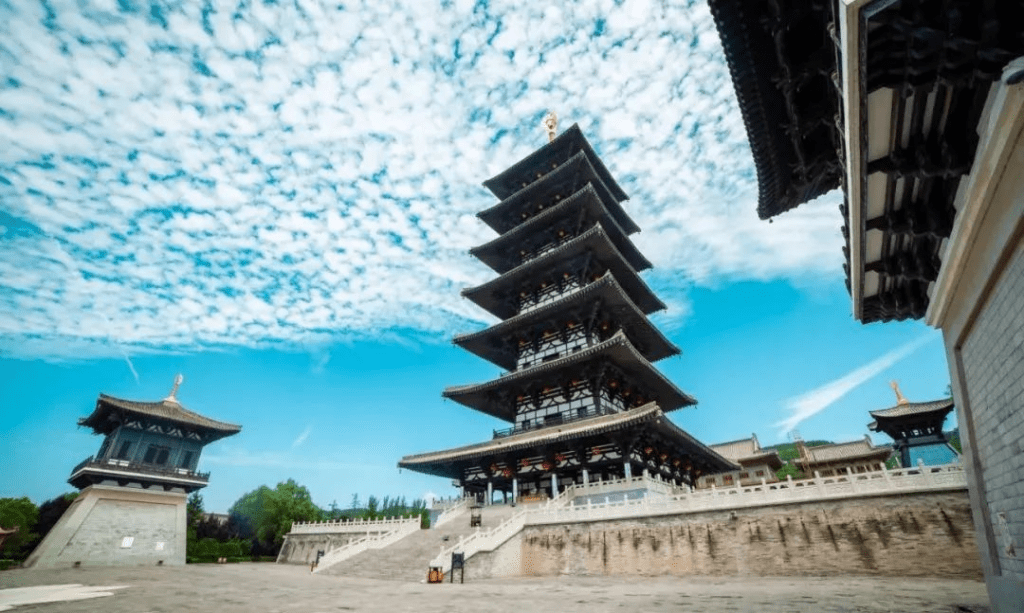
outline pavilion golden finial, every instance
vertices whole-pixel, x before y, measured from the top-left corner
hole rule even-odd
[[[550,143],[554,140],[556,134],[558,121],[557,114],[553,111],[548,111],[542,121],[542,125],[546,130]]]
[[[168,396],[164,400],[166,401],[177,402],[176,394],[180,386],[184,379],[183,375],[179,373],[175,377],[173,386]]]
[[[897,399],[897,403],[900,405],[909,403],[909,401],[901,394],[898,383],[898,382],[894,380],[890,382],[890,385],[893,389],[896,395]]]

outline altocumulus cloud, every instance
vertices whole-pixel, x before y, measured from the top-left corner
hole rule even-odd
[[[488,320],[457,292],[492,275],[465,252],[492,235],[473,215],[494,201],[478,184],[544,142],[538,124],[547,107],[580,124],[633,199],[627,207],[644,230],[636,241],[658,267],[654,286],[682,277],[697,284],[724,277],[767,278],[836,270],[839,265],[839,222],[833,206],[805,206],[770,227],[754,218],[755,180],[748,145],[712,20],[704,2],[585,2],[566,7],[517,2],[345,2],[142,3],[123,1],[0,3],[0,227],[0,353],[52,357],[209,346],[307,343],[412,331],[435,338]]]

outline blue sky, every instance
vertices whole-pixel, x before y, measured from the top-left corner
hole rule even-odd
[[[403,454],[484,440],[500,423],[440,398],[443,386],[490,379],[499,369],[450,345],[450,336],[495,322],[458,293],[494,275],[466,252],[494,236],[474,215],[495,201],[479,184],[546,142],[539,122],[549,107],[567,124],[577,122],[631,198],[625,206],[643,230],[634,241],[656,267],[644,276],[670,308],[653,318],[684,353],[658,365],[701,404],[674,414],[677,423],[708,443],[757,434],[763,444],[780,441],[795,427],[804,438],[851,439],[866,433],[867,411],[894,404],[887,381],[897,378],[911,401],[940,397],[949,380],[939,334],[917,322],[864,326],[853,322],[843,282],[838,192],[767,223],[755,218],[756,182],[746,137],[716,32],[705,3],[583,2],[567,7],[491,2],[390,3],[30,2],[0,2],[0,405],[6,430],[0,448],[6,473],[0,496],[28,495],[38,502],[65,491],[69,469],[97,449],[100,441],[74,425],[101,392],[145,401],[165,397],[177,371],[187,378],[178,397],[193,411],[244,425],[241,434],[208,447],[200,464],[213,475],[204,496],[210,509],[223,510],[248,489],[291,477],[310,487],[316,503],[346,505],[353,494],[449,494],[448,483],[394,468]]]

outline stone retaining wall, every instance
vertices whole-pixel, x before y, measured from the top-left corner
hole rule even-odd
[[[864,497],[830,502],[805,502],[729,511],[713,511],[632,519],[526,526],[520,534],[492,552],[475,556],[468,561],[467,577],[523,575],[663,575],[794,576],[866,575],[982,579],[982,572],[975,541],[966,491]]]

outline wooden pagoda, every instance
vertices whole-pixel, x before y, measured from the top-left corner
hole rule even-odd
[[[637,273],[652,266],[628,238],[639,229],[620,205],[627,197],[575,125],[507,170],[483,183],[501,202],[477,215],[500,236],[470,252],[500,275],[493,280],[463,291],[463,295],[503,321],[484,330],[455,337],[454,343],[508,371],[494,381],[446,388],[443,396],[509,423],[511,427],[494,431],[492,441],[436,452],[406,456],[398,466],[451,479],[468,495],[490,498],[496,490],[515,500],[547,498],[569,485],[648,474],[676,484],[694,484],[698,475],[738,468],[673,424],[664,413],[697,403],[661,374],[651,363],[680,352],[646,317],[665,306]]]

